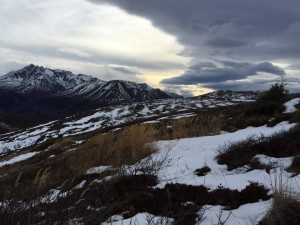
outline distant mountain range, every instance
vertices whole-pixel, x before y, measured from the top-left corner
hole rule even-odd
[[[47,68],[31,64],[19,70],[10,72],[0,78],[0,109],[33,118],[45,121],[60,118],[60,117],[99,107],[107,106],[160,99],[179,98],[180,96],[157,89],[152,88],[143,82],[143,84],[132,82],[119,80],[105,81],[87,75],[81,74],[76,75],[69,71]]]
[[[41,95],[45,94],[49,95],[67,97],[73,97],[75,96],[104,103],[118,103],[150,100],[157,99],[166,99],[175,97],[175,95],[151,87],[144,83],[141,84],[133,82],[118,80],[104,81],[88,75],[80,74],[76,75],[69,71],[49,69],[31,64],[22,69],[10,72],[0,78],[0,88],[17,92],[23,94],[36,94]]]
[[[262,92],[256,91],[240,91],[224,90],[221,90],[217,91],[202,95],[194,97],[191,99],[204,100],[202,101],[209,100],[228,102],[245,102],[253,100],[256,100]]]

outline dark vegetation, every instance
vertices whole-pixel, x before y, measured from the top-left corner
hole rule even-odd
[[[173,120],[164,120],[159,123],[155,124],[148,124],[147,127],[153,127],[156,131],[155,140],[171,140],[189,137],[196,137],[208,135],[215,135],[221,133],[222,122],[224,119],[221,114],[216,113],[215,115],[205,115],[199,114],[201,115],[191,117]]]
[[[292,114],[281,114],[285,109],[283,104],[288,98],[283,84],[275,84],[271,89],[259,98],[257,102],[248,107],[244,115],[253,116],[258,116],[262,117],[273,116],[272,120],[269,120],[267,124],[270,126],[274,125],[284,120],[288,120],[293,123],[298,123],[295,127],[287,131],[283,131],[267,137],[263,136],[259,137],[251,137],[245,140],[238,142],[229,144],[220,148],[220,153],[217,157],[218,163],[222,164],[226,164],[229,170],[232,170],[242,166],[248,165],[250,169],[266,169],[268,171],[274,167],[271,164],[265,165],[254,157],[258,154],[262,154],[273,157],[295,157],[290,167],[285,169],[290,172],[294,173],[295,175],[300,173],[300,112],[299,110]],[[267,214],[258,225],[293,225],[300,224],[300,208],[299,193],[292,193],[289,187],[284,187],[281,180],[280,187],[275,187],[273,191],[273,198],[271,207]],[[299,104],[295,107],[299,109]]]
[[[257,183],[250,183],[246,188],[241,191],[228,189],[220,186],[216,190],[210,191],[205,186],[195,186],[180,184],[167,184],[163,189],[153,188],[157,183],[156,176],[135,175],[133,176],[122,176],[109,181],[97,183],[90,183],[80,190],[75,190],[65,196],[50,204],[39,203],[37,206],[31,206],[27,209],[22,208],[14,214],[9,207],[0,209],[0,221],[9,224],[18,224],[21,220],[23,224],[28,224],[37,223],[43,221],[49,224],[56,222],[63,224],[75,217],[82,217],[83,224],[98,224],[109,219],[110,216],[118,214],[125,218],[129,218],[140,212],[147,212],[155,215],[171,217],[175,219],[174,224],[194,224],[197,217],[197,213],[203,205],[209,204],[214,205],[219,204],[225,206],[229,209],[234,209],[243,204],[269,199],[268,190]]]
[[[84,99],[77,97],[72,98],[68,97],[55,97],[44,94],[24,94],[18,93],[13,91],[0,89],[0,108],[7,112],[19,115],[22,117],[32,118],[32,120],[40,122],[46,122],[60,118],[77,113],[91,110],[101,106],[90,100]]]
[[[279,113],[283,112],[285,108],[284,108],[283,104],[287,101],[288,97],[288,92],[287,92],[283,83],[277,83],[272,86],[270,90],[261,95],[256,102],[251,105],[246,112],[246,114],[251,115],[265,115],[269,116],[274,114],[275,112]]]
[[[299,120],[300,122],[299,110],[292,114],[283,114],[281,113],[284,109],[283,103],[287,100],[288,96],[283,84],[276,84],[271,87],[271,89],[262,95],[257,101],[247,108],[244,115],[259,115],[262,117],[267,119],[267,114],[274,117],[266,123],[270,126],[278,124],[279,122],[289,120],[294,123],[298,123],[295,127],[287,131],[279,132],[270,136],[251,137],[236,143],[229,143],[225,146],[221,146],[219,150],[219,154],[217,158],[218,163],[227,165],[229,170],[232,170],[242,166],[249,165],[251,169],[266,169],[267,171],[271,169],[273,165],[262,165],[259,161],[254,158],[255,155],[262,154],[273,157],[288,157],[295,156],[295,159],[291,169],[297,170],[298,166],[298,158],[300,154],[300,129]]]
[[[220,153],[217,158],[219,164],[227,164],[229,171],[234,169],[245,165],[249,165],[254,156],[258,154],[263,154],[268,156],[277,157],[288,157],[298,155],[300,154],[300,125],[297,126],[287,131],[281,132],[270,136],[252,137],[242,141],[234,143],[229,144],[220,148]]]
[[[0,134],[3,133],[13,131],[17,129],[22,129],[35,126],[36,125],[40,123],[42,121],[32,119],[27,117],[20,116],[13,113],[9,113],[1,110],[1,107],[0,110]]]
[[[194,173],[198,176],[204,176],[212,170],[207,166],[204,166],[200,168],[195,170]]]

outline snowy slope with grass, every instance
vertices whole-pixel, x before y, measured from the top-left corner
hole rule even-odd
[[[195,115],[200,111],[205,111],[209,109],[246,103],[253,101],[254,95],[248,95],[245,97],[241,94],[231,93],[231,95],[226,95],[226,100],[216,98],[214,92],[210,95],[206,95],[204,99],[169,99],[137,103],[114,107],[101,108],[90,112],[79,114],[44,124],[24,130],[17,131],[17,132],[0,135],[0,154],[7,151],[19,150],[19,149],[41,143],[47,140],[63,136],[65,137],[85,134],[106,128],[120,126],[137,121],[152,123],[167,119],[177,119],[190,117]]]
[[[182,220],[189,225],[194,223],[207,225],[216,224],[231,224],[236,225],[257,224],[266,214],[270,207],[274,185],[280,180],[294,193],[300,190],[300,174],[290,169],[295,160],[299,127],[293,119],[298,111],[291,110],[287,113],[283,112],[278,116],[270,115],[257,123],[257,117],[248,116],[240,117],[246,110],[248,105],[221,107],[216,97],[212,100],[168,100],[136,104],[103,109],[76,115],[18,132],[2,135],[0,139],[0,191],[15,196],[19,195],[20,201],[13,203],[24,207],[16,209],[10,205],[4,207],[22,212],[17,215],[20,220],[29,212],[37,212],[35,218],[45,220],[47,215],[38,212],[52,213],[59,219],[71,221],[75,225],[92,223],[97,217],[97,224],[168,224]],[[222,164],[219,160],[220,152],[230,149],[225,146],[242,142],[233,151],[246,162],[237,163],[235,167],[228,163]],[[255,139],[265,141],[257,146],[270,150],[270,146],[278,146],[278,149],[291,147],[289,154],[281,155],[266,151],[255,151],[245,157],[239,153],[253,150],[246,145],[260,142]],[[298,104],[293,99],[285,104],[287,111]],[[224,125],[234,116],[238,117],[236,122],[229,124],[229,129]],[[243,122],[247,126],[237,126],[235,130],[230,127]],[[7,196],[0,200],[0,206],[6,204]],[[226,113],[216,119],[215,113]],[[37,187],[37,192],[32,194],[30,190]],[[248,162],[255,160],[255,168]],[[277,140],[269,145],[271,137]],[[282,145],[285,139],[288,144]],[[28,196],[28,200],[24,200],[24,196]],[[238,103],[228,102],[228,105]]]
[[[300,175],[295,176],[283,170],[291,165],[291,158],[279,159],[279,164],[268,173],[263,169],[250,170],[246,166],[230,171],[227,170],[227,166],[218,164],[216,158],[218,154],[218,149],[222,146],[254,136],[258,137],[262,135],[268,136],[280,132],[288,130],[296,125],[283,122],[273,127],[264,126],[260,127],[251,127],[232,133],[224,133],[219,135],[180,139],[171,141],[161,141],[156,143],[160,151],[151,156],[152,159],[159,159],[164,158],[167,154],[167,164],[159,171],[158,175],[160,182],[157,187],[162,188],[167,184],[178,183],[196,186],[203,185],[212,191],[220,186],[234,190],[242,190],[251,182],[257,182],[270,189],[270,195],[275,184],[280,179],[293,191],[299,191],[300,187]],[[204,220],[198,224],[205,225],[217,224],[220,216],[222,222],[227,219],[227,224],[233,225],[252,224],[258,223],[265,215],[271,203],[271,200],[242,205],[238,209],[229,210],[222,206],[213,206],[207,205],[200,210],[198,215],[203,215]],[[194,171],[207,165],[212,170],[203,176],[197,176]],[[140,220],[133,224],[144,224],[144,217],[133,217],[134,221]],[[137,167],[148,159],[145,159],[135,165]],[[125,224],[133,220],[126,219]],[[115,224],[122,224],[120,221]]]
[[[284,122],[272,128],[265,126],[255,128],[251,127],[231,133],[227,133],[213,136],[209,136],[183,139],[172,141],[163,141],[158,143],[160,151],[157,154],[156,158],[160,158],[159,154],[164,155],[168,152],[168,156],[171,161],[170,165],[161,171],[159,175],[161,182],[159,186],[162,187],[167,183],[182,183],[192,185],[200,185],[202,184],[213,189],[220,185],[234,189],[242,190],[247,185],[249,180],[265,184],[269,187],[270,176],[266,171],[254,170],[247,172],[247,168],[239,168],[234,171],[228,171],[227,166],[218,164],[216,157],[218,154],[218,149],[227,144],[246,139],[251,136],[269,135],[292,128],[295,125]],[[200,177],[194,174],[195,170],[204,166],[208,166],[211,170],[207,175]],[[175,145],[170,150],[169,147]]]

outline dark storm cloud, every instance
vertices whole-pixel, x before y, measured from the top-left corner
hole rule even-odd
[[[214,82],[223,82],[231,80],[237,80],[246,78],[249,76],[257,75],[260,72],[269,73],[275,75],[285,75],[285,71],[279,67],[267,62],[257,64],[243,63],[238,63],[227,61],[221,61],[223,67],[214,67],[212,68],[191,66],[185,73],[180,76],[172,78],[162,80],[163,85],[164,84],[189,85],[194,84],[202,84]]]
[[[191,70],[199,71],[204,68],[216,68],[216,65],[214,63],[210,62],[198,62],[196,63],[191,66],[190,67]]]
[[[251,90],[264,90],[269,88],[274,82],[272,79],[272,81],[268,80],[256,80],[254,81],[233,81],[235,82],[230,81],[221,83],[208,83],[204,84],[204,87],[213,89],[222,90],[246,90],[244,91]],[[277,80],[275,81],[279,81],[281,80]]]
[[[300,0],[228,0],[224,1],[216,0],[108,0],[90,0],[91,2],[113,4],[125,10],[130,13],[147,18],[157,27],[177,37],[178,41],[185,46],[185,50],[180,54],[187,56],[192,57],[193,63],[182,76],[165,80],[162,83],[169,83],[194,84],[204,82],[225,82],[231,79],[236,80],[244,78],[249,75],[254,75],[258,72],[265,72],[280,75],[284,74],[281,68],[276,67],[270,63],[258,63],[265,61],[275,61],[296,62],[300,57]],[[211,61],[217,63],[219,59],[238,62],[240,60],[249,62],[248,66],[240,65],[242,72],[237,66],[220,68],[209,68],[201,69],[200,74],[196,67],[202,68],[202,61]]]
[[[227,48],[237,47],[242,46],[248,44],[244,41],[240,40],[229,39],[225,38],[215,38],[217,39],[212,39],[206,42],[207,45],[212,47]]]
[[[209,53],[215,48],[221,50],[221,53],[226,55],[227,51],[222,52],[222,48],[233,47],[238,47],[242,48],[246,45],[252,45],[251,47],[258,50],[276,48],[266,53],[271,57],[280,57],[280,53],[275,50],[288,44],[296,49],[300,50],[299,43],[300,12],[300,2],[297,0],[247,0],[243,1],[237,0],[228,0],[224,1],[216,0],[135,0],[89,0],[92,2],[114,4],[126,10],[130,13],[145,17],[151,20],[154,25],[176,36],[181,43],[196,50],[192,53],[197,55],[197,51],[201,50],[202,44],[210,46]],[[233,54],[243,50],[238,48],[231,53]],[[289,57],[287,52],[285,57]],[[290,42],[281,42],[285,40]],[[291,52],[293,48],[289,48]]]
[[[275,82],[281,82],[281,79],[278,78],[274,80],[262,80],[262,79],[246,81],[229,81],[221,83],[207,83],[203,85],[204,87],[213,89],[222,90],[241,90],[245,91],[254,90],[265,90],[270,88],[274,83]],[[285,80],[286,86],[290,92],[295,92],[299,93],[300,89],[299,85],[300,79],[294,78],[289,78]]]

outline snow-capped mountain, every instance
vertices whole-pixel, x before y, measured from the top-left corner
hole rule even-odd
[[[149,100],[160,99],[164,99],[173,98],[174,96],[158,89],[154,89],[146,84],[141,84],[127,81],[117,80],[114,80],[106,82],[101,81],[96,83],[89,83],[89,82],[78,85],[64,92],[57,94],[60,96],[79,96],[83,97],[87,99],[91,99],[95,101],[100,102],[106,105],[113,104],[128,102],[132,102]]]
[[[152,88],[146,84],[141,84],[133,82],[119,80],[105,81],[87,75],[81,74],[76,75],[69,71],[45,68],[31,64],[19,70],[10,72],[0,78],[0,109],[20,115],[43,121],[48,121],[64,117],[72,114],[106,106],[125,104],[129,104],[135,102],[142,102],[150,100],[178,98],[176,94],[167,93],[159,89]]]
[[[75,75],[69,71],[61,70],[54,70],[31,64],[19,70],[10,72],[2,77],[0,77],[0,87],[16,91],[23,94],[36,93],[42,93],[51,94],[67,90],[81,84],[86,83],[96,83],[101,82],[99,80],[86,75]]]
[[[173,98],[174,96],[158,89],[154,89],[146,84],[142,84],[126,81],[117,80],[107,81],[103,81],[88,75],[80,74],[76,75],[69,71],[49,69],[31,64],[22,69],[10,72],[2,77],[0,77],[0,87],[18,92],[22,94],[44,94],[63,97],[72,97],[76,96],[84,99],[88,99],[106,104],[116,104],[126,102],[143,101],[147,100]]]

